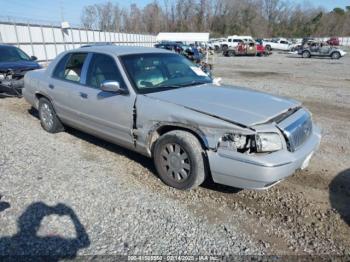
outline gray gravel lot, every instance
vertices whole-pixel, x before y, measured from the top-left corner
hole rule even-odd
[[[252,88],[301,100],[313,112],[316,122],[322,127],[323,141],[308,170],[298,173],[269,190],[261,192],[245,190],[241,191],[209,182],[201,188],[187,192],[178,191],[164,185],[156,176],[152,161],[134,153],[72,129],[54,135],[46,133],[40,126],[36,114],[23,99],[0,98],[0,206],[0,255],[5,253],[50,254],[54,250],[60,258],[80,254],[275,254],[350,254],[350,170],[350,120],[350,57],[335,61],[327,59],[302,59],[274,53],[271,57],[215,57],[215,75],[223,78],[223,82]],[[30,241],[36,244],[27,245]],[[7,248],[11,246],[22,248]]]

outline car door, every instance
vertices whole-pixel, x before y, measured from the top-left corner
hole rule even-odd
[[[287,41],[281,40],[280,39],[279,46],[280,44],[280,49],[283,50],[288,50],[289,44]]]
[[[57,114],[61,118],[66,122],[73,124],[78,124],[81,122],[79,105],[81,98],[81,81],[83,78],[85,64],[88,53],[82,53],[78,52],[76,53],[70,53],[66,55],[59,61],[54,70],[52,76],[49,81],[48,86],[48,90],[51,97]]]
[[[314,55],[320,55],[320,47],[318,43],[312,43],[310,47],[311,54]]]
[[[89,62],[85,80],[81,91],[83,95],[80,101],[80,116],[86,127],[94,133],[106,139],[111,140],[117,143],[128,147],[133,145],[132,129],[133,125],[133,109],[135,101],[135,95],[131,94],[127,92],[127,87],[115,60],[113,57],[105,54],[91,53],[88,58]],[[106,92],[101,90],[101,84],[105,81],[115,81],[119,82],[120,87],[126,90],[126,92],[121,93],[113,92]]]
[[[325,56],[329,56],[331,52],[331,46],[323,44],[321,44],[320,51],[320,55]]]

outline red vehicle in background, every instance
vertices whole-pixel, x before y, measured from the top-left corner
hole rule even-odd
[[[334,37],[330,38],[330,39],[326,41],[326,43],[332,46],[339,46],[340,44],[339,38],[335,37]]]
[[[266,55],[264,56],[270,55],[270,52],[265,49],[265,47],[261,44],[260,43],[256,43],[256,46],[257,56],[262,56]]]
[[[262,56],[266,55],[265,56],[270,54],[265,48],[263,45],[257,42],[253,41],[242,41],[235,47],[231,47],[224,51],[224,55],[227,56]]]

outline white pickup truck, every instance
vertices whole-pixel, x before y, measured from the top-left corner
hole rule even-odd
[[[262,41],[263,45],[267,51],[276,50],[288,51],[291,49],[292,45],[293,44],[286,39],[282,38],[279,39],[265,40]]]
[[[216,51],[220,50],[221,46],[224,41],[225,43],[227,39],[225,38],[219,38],[217,39],[210,39],[208,43],[208,47],[213,50],[217,50]]]
[[[227,40],[224,42],[222,42],[221,47],[223,51],[225,51],[230,48],[235,48],[239,43],[243,42],[254,41],[252,37],[250,36],[241,36],[236,35],[232,36],[228,36]]]

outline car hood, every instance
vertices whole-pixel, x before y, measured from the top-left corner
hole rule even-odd
[[[216,86],[212,84],[205,84],[205,85],[181,88],[160,92],[146,94],[146,96],[178,105],[234,123],[246,126],[251,126],[267,122],[271,119],[291,109],[302,105],[298,102],[293,100],[275,96],[260,92],[244,88],[229,86]]]
[[[0,62],[0,71],[6,71],[10,69],[15,70],[32,70],[41,68],[39,64],[37,62],[33,61],[18,61],[16,62]]]

